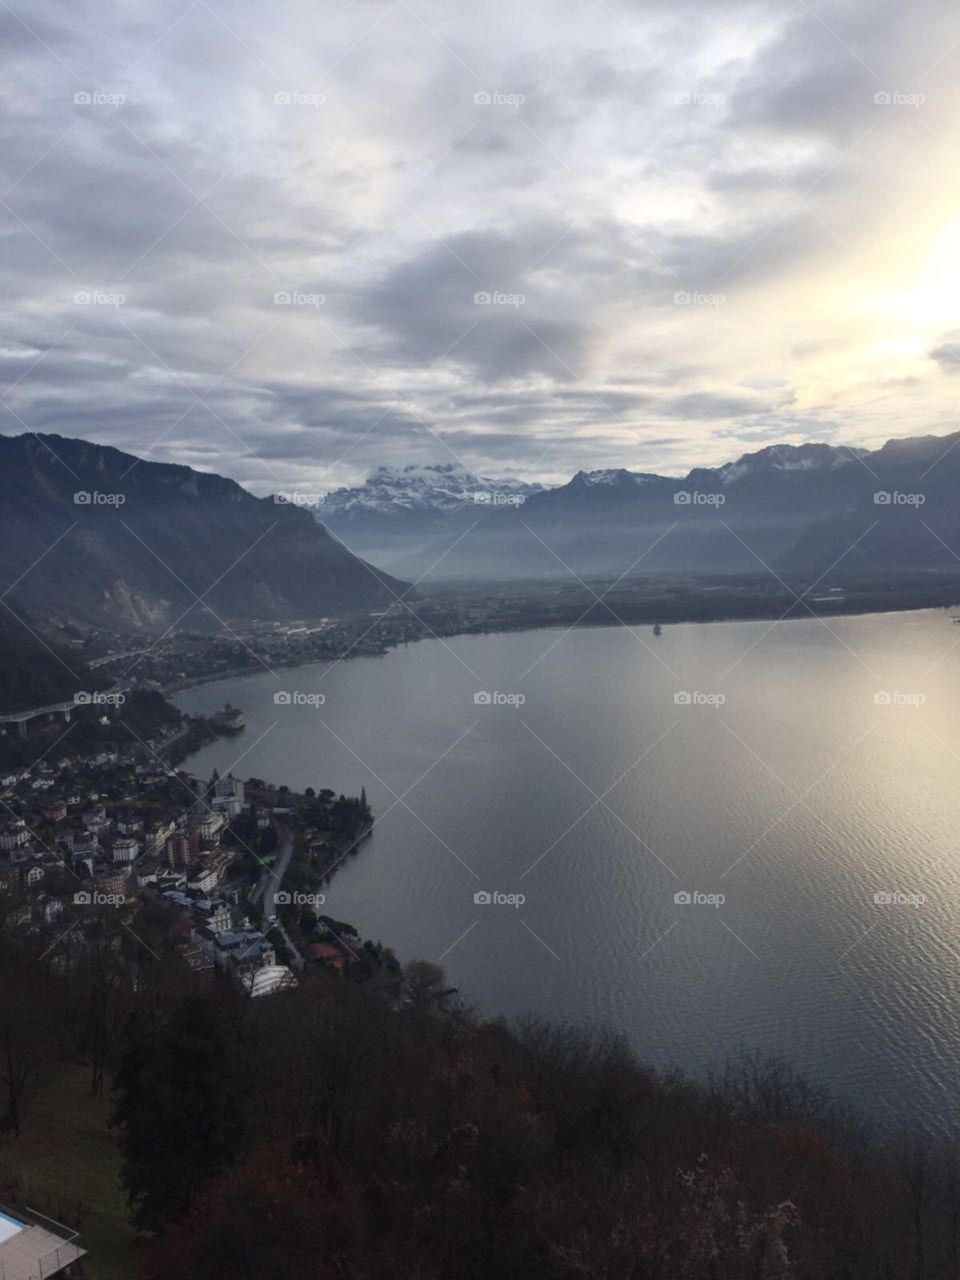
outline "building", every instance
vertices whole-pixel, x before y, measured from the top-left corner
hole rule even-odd
[[[216,780],[213,790],[212,806],[231,817],[235,817],[242,811],[245,801],[245,790],[243,781],[236,778],[232,774]]]
[[[97,865],[94,869],[94,888],[97,893],[107,895],[126,898],[128,872],[124,871],[115,871],[110,867]]]
[[[148,850],[162,851],[170,838],[176,831],[175,822],[170,818],[149,828],[145,835],[145,843]]]
[[[226,824],[222,813],[211,813],[203,817],[198,824],[198,833],[201,839],[207,841],[212,841],[218,838]]]
[[[123,836],[114,840],[112,848],[112,859],[114,863],[131,864],[136,860],[138,853],[138,842],[130,836]]]
[[[39,862],[35,862],[24,870],[24,881],[27,886],[31,888],[39,884],[45,878],[46,872],[45,866]]]
[[[29,832],[22,820],[7,826],[0,834],[0,850],[9,852],[28,843],[30,838]]]
[[[197,833],[179,833],[170,837],[166,845],[166,854],[173,868],[181,868],[185,867],[195,860],[199,852],[199,837]]]
[[[203,894],[207,894],[217,885],[219,877],[215,868],[211,867],[203,867],[197,872],[189,882],[189,887],[198,891]]]
[[[245,726],[245,718],[242,710],[232,707],[228,702],[221,711],[215,712],[212,718],[215,725],[221,730],[227,732],[239,732]]]
[[[245,788],[244,783],[241,779],[235,778],[231,773],[224,777],[218,778],[214,787],[214,794],[216,798],[236,797],[243,803],[245,796]]]
[[[65,838],[75,857],[93,856],[98,851],[99,843],[97,833],[93,831],[84,831],[72,830],[66,833]]]
[[[89,830],[95,831],[99,831],[110,825],[104,807],[99,805],[83,813],[82,818],[83,825]]]

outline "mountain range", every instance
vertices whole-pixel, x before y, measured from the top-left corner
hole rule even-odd
[[[0,436],[0,547],[3,567],[2,600],[20,616],[97,626],[162,630],[174,624],[217,627],[220,620],[299,618],[389,605],[406,586],[351,554],[303,509],[250,494],[233,480],[177,465],[145,461],[111,447],[53,435]]]
[[[589,574],[779,571],[813,579],[836,563],[843,573],[897,570],[953,570],[957,563],[950,549],[960,546],[960,435],[895,440],[874,451],[822,443],[774,444],[715,467],[695,467],[681,477],[611,468],[576,473],[567,484],[553,487],[481,478],[451,464],[376,471],[361,487],[336,490],[317,509],[317,517],[352,550],[405,577],[510,579]]]
[[[579,472],[560,487],[481,477],[454,463],[378,469],[361,487],[337,489],[311,512],[295,502],[256,497],[232,480],[177,465],[142,460],[111,447],[52,435],[0,436],[0,596],[9,626],[18,619],[59,626],[161,631],[177,625],[212,627],[256,618],[280,620],[386,607],[410,589],[404,579],[495,581],[593,575],[775,572],[796,580],[890,572],[955,572],[960,561],[960,438],[960,434],[893,440],[874,452],[820,443],[769,446],[717,467],[695,467],[682,478],[613,468]]]

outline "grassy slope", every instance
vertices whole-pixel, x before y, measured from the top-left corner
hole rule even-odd
[[[136,1235],[127,1220],[127,1206],[119,1179],[120,1157],[117,1132],[108,1128],[110,1100],[93,1098],[89,1092],[90,1068],[70,1065],[60,1067],[44,1081],[38,1094],[29,1102],[20,1137],[0,1139],[0,1187],[19,1187],[20,1202],[53,1217],[81,1206],[81,1221],[67,1221],[68,1226],[80,1229],[80,1244],[89,1251],[84,1265],[90,1280],[130,1280],[137,1270]]]

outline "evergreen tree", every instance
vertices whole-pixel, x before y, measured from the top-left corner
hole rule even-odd
[[[195,1192],[237,1157],[241,1130],[239,1047],[222,1011],[203,997],[192,996],[183,1001],[167,1025],[139,1017],[131,1021],[115,1085],[114,1121],[123,1128],[124,1159],[122,1176],[133,1210],[133,1222],[143,1230],[154,1231],[186,1211]]]

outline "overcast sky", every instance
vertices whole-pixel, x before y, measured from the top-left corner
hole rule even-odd
[[[879,444],[891,436],[956,430],[960,363],[960,181],[956,159],[960,89],[960,11],[945,2],[878,0],[716,4],[716,0],[510,2],[226,0],[13,0],[0,6],[4,151],[0,432],[52,431],[229,474],[260,493],[353,484],[378,464],[456,460],[484,474],[562,480],[582,466],[681,472],[780,440]]]

